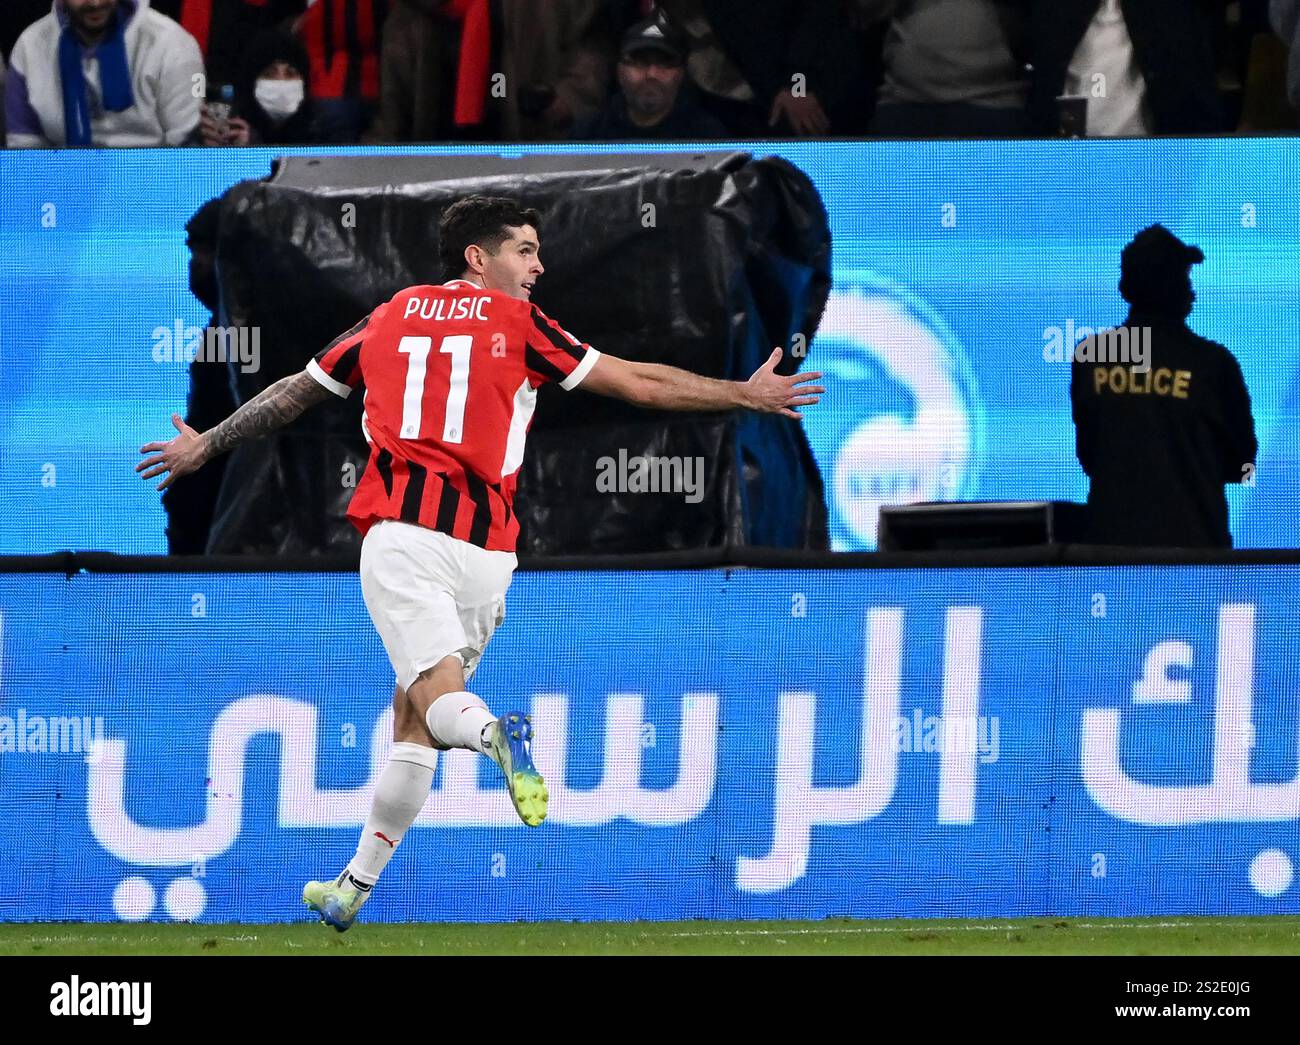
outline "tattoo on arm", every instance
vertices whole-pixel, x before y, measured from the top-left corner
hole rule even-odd
[[[281,379],[235,411],[231,416],[204,434],[206,449],[205,459],[211,459],[245,441],[258,438],[282,427],[295,419],[308,408],[329,398],[332,393],[303,371]]]

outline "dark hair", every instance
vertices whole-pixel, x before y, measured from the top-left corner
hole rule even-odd
[[[235,115],[244,118],[257,133],[253,143],[278,144],[310,144],[319,140],[314,134],[310,81],[310,64],[306,49],[296,37],[283,30],[269,29],[258,33],[246,45],[235,81]],[[257,80],[267,67],[279,61],[286,62],[298,71],[304,82],[304,101],[299,110],[282,123],[276,125],[257,102],[255,94]]]
[[[219,230],[222,196],[208,201],[200,207],[185,225],[187,236],[187,246],[216,249]]]
[[[493,254],[510,235],[509,228],[530,225],[540,233],[540,214],[536,209],[523,207],[518,201],[510,198],[474,195],[460,199],[444,211],[439,222],[439,250],[445,279],[454,279],[462,276],[466,268],[465,252],[469,245],[477,245]]]

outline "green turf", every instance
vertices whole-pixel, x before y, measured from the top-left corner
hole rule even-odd
[[[265,925],[103,924],[64,923],[0,924],[0,955],[442,954],[446,955],[551,954],[781,954],[981,954],[1114,954],[1119,955],[1300,954],[1300,917],[1214,918],[1173,917],[1138,919],[893,920],[867,921],[836,919],[814,922],[721,922],[557,923],[368,925],[359,923],[344,935],[312,923]]]

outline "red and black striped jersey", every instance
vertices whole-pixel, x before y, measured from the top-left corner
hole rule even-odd
[[[310,0],[297,31],[308,54],[310,69],[310,94],[315,99],[361,99],[374,101],[379,99],[382,31],[390,6],[388,0]]]
[[[363,536],[378,519],[396,519],[422,525],[490,550],[514,551],[519,529],[513,510],[515,487],[539,387],[552,381],[569,391],[578,385],[599,359],[599,352],[569,334],[531,303],[460,279],[441,285],[407,287],[317,354],[307,365],[308,372],[325,387],[343,397],[364,383],[362,430],[370,446],[370,458],[349,505],[348,514]]]

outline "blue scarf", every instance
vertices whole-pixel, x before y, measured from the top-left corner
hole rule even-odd
[[[65,121],[66,144],[70,146],[92,145],[90,114],[82,57],[82,46],[71,24],[63,29],[59,43],[59,58]],[[107,35],[100,43],[97,51],[104,108],[112,112],[123,112],[134,105],[125,41],[125,15],[119,10]]]

